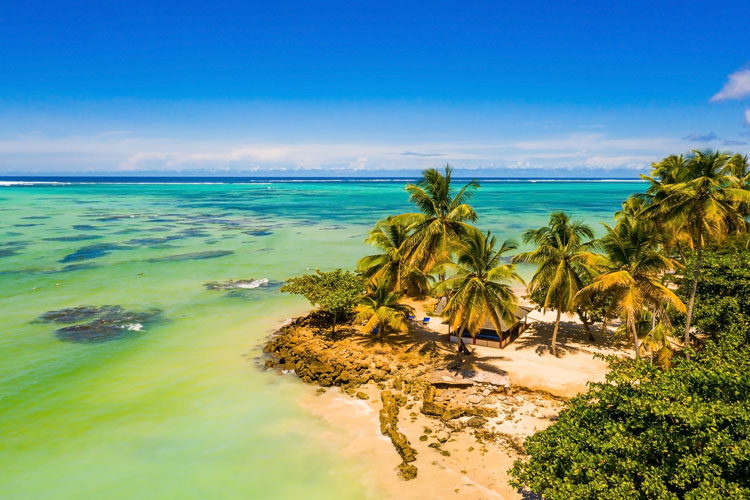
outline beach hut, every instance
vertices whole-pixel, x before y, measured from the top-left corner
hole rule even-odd
[[[503,348],[517,338],[528,326],[527,321],[528,314],[533,311],[533,308],[519,305],[514,313],[517,320],[515,324],[509,325],[501,320],[502,331],[498,332],[491,320],[487,319],[480,330],[474,338],[469,332],[464,331],[463,336],[463,343],[467,345],[476,345],[497,348]],[[435,314],[441,314],[447,303],[447,299],[443,297],[438,302],[435,307]],[[457,332],[451,332],[450,337],[450,342],[458,342]]]

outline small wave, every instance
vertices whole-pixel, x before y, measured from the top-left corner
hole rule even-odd
[[[0,186],[6,187],[19,186],[47,185],[67,185],[72,184],[68,182],[46,181],[10,181],[0,180]]]
[[[267,285],[269,284],[269,280],[265,278],[261,278],[263,279],[258,279],[247,282],[243,282],[236,284],[235,288],[246,289],[252,289]]]
[[[141,331],[143,327],[144,326],[140,323],[132,323],[124,325],[121,327],[131,331]]]

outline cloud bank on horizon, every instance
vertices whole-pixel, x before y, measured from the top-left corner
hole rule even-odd
[[[304,175],[393,175],[446,164],[475,175],[634,177],[665,155],[710,147],[750,154],[750,71],[744,25],[750,14],[750,3],[730,0],[720,7],[726,14],[722,30],[707,33],[701,23],[707,11],[717,13],[714,3],[666,1],[656,10],[645,0],[615,6],[589,0],[570,5],[530,1],[495,4],[474,1],[420,6],[386,0],[348,4],[304,1],[218,3],[209,12],[198,2],[187,0],[171,5],[169,1],[146,8],[138,2],[123,4],[116,11],[104,4],[56,6],[20,3],[8,5],[0,29],[0,174],[153,173]]]

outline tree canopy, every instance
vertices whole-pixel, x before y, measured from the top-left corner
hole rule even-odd
[[[345,314],[351,311],[364,292],[364,281],[360,276],[354,273],[338,269],[330,272],[317,271],[313,274],[308,274],[297,277],[289,278],[281,288],[281,292],[302,295],[313,305],[331,314],[333,318],[332,332],[335,332],[336,322]]]

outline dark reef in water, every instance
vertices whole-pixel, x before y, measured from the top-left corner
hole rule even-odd
[[[35,322],[70,324],[55,330],[55,336],[61,340],[76,343],[98,343],[118,339],[135,333],[141,330],[145,324],[155,321],[160,316],[161,311],[156,309],[140,312],[126,310],[120,306],[103,305],[105,306],[82,306],[51,311],[41,315]]]
[[[242,231],[243,234],[245,234],[253,236],[267,236],[273,234],[272,231],[265,229],[256,229],[254,230]]]
[[[209,259],[223,257],[234,253],[233,251],[223,250],[218,250],[216,251],[207,251],[173,255],[169,256],[148,259],[147,261],[153,263],[162,262]]]
[[[70,272],[87,269],[91,269],[99,267],[98,265],[90,263],[82,263],[80,264],[72,264],[65,266],[59,271],[54,271],[55,273],[62,272]]]
[[[97,235],[78,234],[80,235],[52,237],[43,238],[43,241],[64,242],[73,242],[82,241],[101,238],[103,236]]]
[[[63,263],[72,262],[97,258],[109,254],[111,251],[128,249],[128,247],[116,244],[106,243],[102,243],[100,244],[96,244],[85,246],[74,252],[65,256],[59,262]]]

